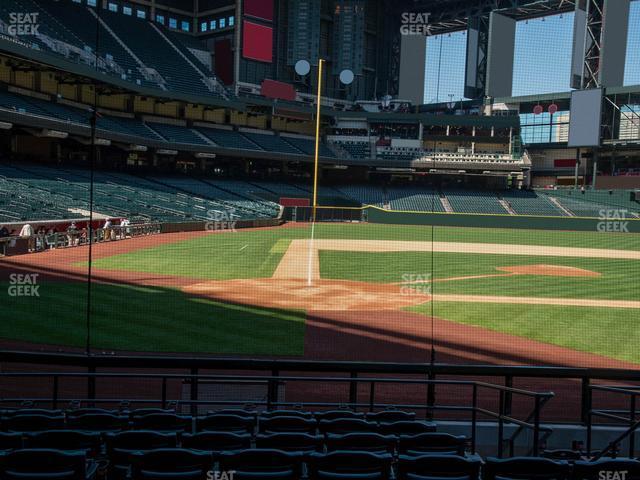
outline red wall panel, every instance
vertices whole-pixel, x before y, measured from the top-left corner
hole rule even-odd
[[[243,54],[244,58],[270,63],[273,61],[273,28],[264,26],[244,20],[243,25]]]
[[[245,0],[244,5],[244,14],[266,20],[271,21],[273,20],[273,0]]]

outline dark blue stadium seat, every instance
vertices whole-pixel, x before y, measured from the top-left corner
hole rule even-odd
[[[269,449],[255,449],[238,452],[227,452],[220,455],[219,460],[219,471],[234,471],[234,480],[298,480],[302,474],[302,470],[303,454]]]
[[[317,412],[315,415],[316,419],[320,421],[323,420],[348,419],[348,418],[361,419],[365,419],[365,413],[355,412],[350,410],[342,409],[337,410],[330,410],[321,412]]]
[[[190,432],[192,429],[192,417],[188,416],[178,415],[174,413],[150,413],[150,414],[133,417],[133,429],[152,430],[162,432]]]
[[[34,432],[26,435],[25,444],[25,448],[50,449],[55,449],[67,451],[84,451],[87,456],[94,457],[100,452],[102,441],[100,433],[72,430],[50,430],[48,431]]]
[[[189,449],[213,452],[230,451],[237,451],[250,448],[251,444],[251,434],[239,434],[231,432],[201,432],[194,434],[186,434],[182,436],[182,446]]]
[[[299,410],[272,410],[259,413],[261,419],[267,418],[287,416],[288,417],[298,417],[310,419],[314,418],[313,413],[307,411]]]
[[[390,410],[392,409],[374,413],[367,413],[366,418],[369,421],[373,421],[381,423],[389,423],[399,421],[411,421],[415,420],[415,412],[407,412],[399,410]]]
[[[129,423],[127,416],[107,413],[87,413],[89,414],[75,415],[68,415],[67,420],[68,427],[74,429],[101,432],[110,432],[119,431],[127,428]]]
[[[291,452],[300,452],[309,453],[322,450],[322,445],[323,437],[319,435],[315,435],[306,433],[274,433],[270,434],[259,434],[256,438],[256,444],[257,448],[268,449],[273,449]]]
[[[214,464],[212,455],[208,452],[174,448],[165,448],[143,452],[135,452],[132,456],[131,480],[208,480],[208,473],[213,471]]]
[[[312,418],[306,418],[295,416],[275,416],[277,417],[263,418],[259,418],[259,429],[260,433],[277,433],[281,432],[300,433],[315,433],[317,429],[317,422]]]
[[[373,480],[385,480],[391,477],[391,465],[393,458],[391,454],[378,454],[367,452],[341,451],[336,451],[325,454],[315,454],[310,457],[308,463],[308,474],[310,480],[337,480],[341,479],[348,480],[360,479]]]
[[[326,434],[330,433],[339,434],[343,434],[361,432],[377,432],[377,424],[360,419],[338,418],[340,419],[328,420],[321,420],[319,423],[319,429],[321,433]]]
[[[414,435],[400,435],[398,443],[398,450],[400,454],[407,455],[416,455],[416,456],[428,454],[451,455],[456,455],[463,456],[465,451],[466,437],[462,436],[455,436],[444,433],[422,433]]]
[[[131,457],[134,452],[144,451],[148,451],[161,448],[175,448],[177,445],[177,433],[162,433],[150,431],[143,431],[129,431],[117,433],[110,433],[105,436],[106,452],[110,460],[109,467],[109,478],[117,480],[125,479],[129,472],[131,464]]]
[[[478,480],[482,462],[478,459],[469,459],[458,456],[442,455],[406,456],[401,455],[398,459],[397,472],[397,480]]]
[[[0,452],[4,452],[12,450],[16,450],[23,447],[23,435],[20,433],[15,433],[0,432]]]
[[[421,433],[435,432],[437,428],[435,424],[430,422],[414,421],[395,421],[397,422],[385,423],[380,423],[378,429],[379,433],[385,434],[402,435],[418,434]]]
[[[327,451],[351,450],[352,451],[365,451],[375,453],[394,453],[397,440],[396,436],[382,435],[375,433],[349,433],[347,434],[327,434],[325,442]]]
[[[237,415],[219,414],[214,414],[202,417],[197,417],[195,423],[196,432],[211,431],[225,431],[237,433],[245,433],[252,434],[255,429],[255,419],[252,417],[245,417]]]
[[[525,457],[517,457],[506,459],[499,459],[490,457],[486,459],[486,464],[483,471],[483,480],[564,480],[569,478],[571,470],[569,464],[565,462],[561,462],[543,458]]]
[[[24,449],[7,453],[0,457],[0,478],[6,480],[86,480],[95,478],[97,468],[94,463],[88,462],[83,452],[64,452],[59,450],[45,449]]]
[[[2,420],[2,429],[6,431],[15,432],[27,432],[56,429],[62,429],[65,425],[65,417],[61,415],[27,414],[23,414],[16,414]]]

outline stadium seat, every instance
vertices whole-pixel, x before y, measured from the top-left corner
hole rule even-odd
[[[264,418],[259,418],[259,433],[279,433],[283,432],[298,433],[308,433],[312,434],[316,432],[317,426],[315,419],[311,418],[306,418],[294,416],[276,416],[278,417]]]
[[[386,435],[382,435],[375,433],[349,433],[344,435],[332,434],[326,434],[325,444],[328,452],[335,451],[345,450],[356,451],[365,451],[375,453],[394,453],[397,439],[395,436]]]
[[[21,433],[14,433],[0,432],[0,452],[5,452],[19,449],[23,447],[23,437]]]
[[[344,409],[340,409],[338,410],[330,410],[316,413],[315,416],[318,421],[326,420],[345,419],[350,419],[348,418],[357,419],[365,419],[365,414]]]
[[[66,452],[50,449],[24,449],[8,453],[0,458],[0,477],[4,480],[91,480],[95,478],[97,467],[93,462],[88,462],[83,452]]]
[[[255,419],[251,417],[244,417],[237,415],[215,414],[196,418],[196,432],[211,431],[225,431],[237,433],[245,433],[252,434],[255,428]]]
[[[315,416],[311,412],[299,410],[274,410],[270,411],[260,412],[260,418],[262,419],[285,416],[290,417],[299,417],[304,418],[311,419]]]
[[[382,423],[389,423],[399,421],[411,421],[415,420],[415,412],[407,412],[399,410],[390,410],[392,409],[374,413],[367,413],[366,418],[368,421],[372,421]]]
[[[565,462],[561,462],[543,458],[525,457],[517,457],[506,459],[500,459],[489,457],[483,470],[483,480],[561,480],[568,479],[570,475],[570,466]]]
[[[235,415],[243,417],[247,417],[257,419],[258,412],[254,410],[244,409],[239,409],[232,408],[234,409],[209,410],[207,413],[208,416],[215,415]]]
[[[542,452],[541,457],[548,458],[554,460],[562,460],[570,462],[580,461],[583,457],[583,456],[580,452],[572,450],[558,449],[556,450],[546,450]]]
[[[396,421],[398,422],[384,423],[380,423],[378,429],[379,433],[385,434],[402,435],[407,435],[423,433],[435,432],[437,427],[434,423],[418,421]]]
[[[28,432],[45,430],[60,429],[64,428],[65,423],[65,419],[63,415],[26,414],[16,414],[2,420],[2,429],[6,431],[15,432]]]
[[[133,429],[152,430],[163,432],[190,432],[192,429],[192,417],[174,414],[162,413],[151,413],[151,414],[133,417]]]
[[[342,434],[362,432],[377,432],[377,424],[360,419],[346,419],[340,418],[333,420],[321,420],[319,423],[319,429],[321,433],[326,434],[330,433],[337,434]]]
[[[180,480],[208,480],[208,472],[213,471],[214,462],[211,454],[206,452],[174,448],[165,448],[143,452],[135,452],[132,456],[131,480],[159,480],[163,479]]]
[[[594,462],[580,461],[574,463],[573,470],[573,480],[623,480],[640,480],[640,461],[626,458],[619,458],[615,459],[607,458],[603,458]]]
[[[74,429],[101,432],[111,432],[123,430],[127,428],[129,423],[127,416],[105,413],[88,413],[90,414],[76,415],[68,415],[67,422],[68,427]]]
[[[466,437],[462,436],[455,436],[444,433],[423,433],[414,435],[400,435],[398,443],[398,450],[400,454],[407,455],[423,455],[427,454],[448,455],[455,455],[464,456],[466,441]]]
[[[226,452],[220,455],[219,459],[219,471],[234,471],[234,480],[298,480],[302,474],[302,467],[303,457],[302,453],[296,453],[267,449],[255,449],[238,452]]]
[[[393,458],[391,454],[378,454],[367,452],[341,451],[336,451],[325,454],[315,454],[310,457],[308,463],[308,475],[310,480],[364,479],[371,480],[384,480],[390,478],[391,472],[391,465]]]
[[[131,464],[131,455],[135,452],[144,451],[148,451],[161,448],[175,448],[177,445],[177,433],[162,433],[150,431],[125,431],[127,432],[110,433],[105,436],[106,452],[110,460],[109,469],[109,478],[114,479],[122,479],[126,478],[129,472]]]
[[[444,455],[402,456],[398,457],[397,473],[396,480],[478,480],[481,466],[480,459],[469,459],[458,456]]]
[[[229,432],[201,432],[194,434],[184,434],[182,437],[182,446],[189,449],[213,452],[230,451],[242,450],[250,448],[251,444],[251,434],[240,434]]]
[[[100,433],[71,430],[52,430],[26,434],[25,443],[25,448],[48,449],[55,449],[67,451],[84,451],[88,457],[95,457],[100,451],[102,443]]]
[[[264,449],[272,449],[290,452],[297,452],[310,453],[316,451],[321,451],[322,447],[322,436],[305,433],[274,433],[270,434],[259,434],[256,438],[256,447]]]

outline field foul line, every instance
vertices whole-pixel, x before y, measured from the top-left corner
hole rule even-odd
[[[525,297],[491,296],[461,295],[452,294],[437,294],[432,297],[432,301],[447,302],[484,303],[515,304],[541,305],[564,306],[590,307],[599,308],[613,308],[640,309],[640,301],[610,300],[582,299],[576,299],[540,297]]]

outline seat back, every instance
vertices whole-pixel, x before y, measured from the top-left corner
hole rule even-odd
[[[145,452],[137,452],[132,455],[132,465],[131,476],[132,480],[156,480],[163,479],[186,480],[206,480],[209,472],[213,471],[214,462],[210,453],[186,449],[171,448],[153,450]]]
[[[3,428],[8,431],[17,432],[29,432],[64,428],[65,424],[65,419],[63,415],[25,414],[16,414],[3,420]]]
[[[391,465],[393,458],[391,454],[377,454],[369,452],[341,451],[336,451],[325,454],[315,454],[310,457],[308,463],[308,475],[310,480],[348,479],[385,480],[389,478],[391,473]]]
[[[359,451],[365,451],[375,453],[394,453],[396,444],[396,436],[387,436],[375,433],[363,433],[333,434],[329,433],[326,437],[325,443],[328,452],[344,450]]]
[[[0,462],[0,477],[4,480],[31,479],[40,478],[44,479],[77,480],[85,480],[86,472],[86,458],[83,452],[66,452],[50,449],[25,449],[7,453]]]
[[[486,460],[483,479],[488,480],[561,480],[568,479],[570,474],[570,469],[568,463],[543,458],[525,457],[517,457],[506,459],[498,459],[489,457]]]
[[[411,421],[415,420],[416,412],[407,412],[400,410],[384,410],[384,411],[373,413],[368,413],[365,418],[370,421],[390,423],[398,421]]]
[[[211,431],[228,431],[236,433],[253,433],[255,426],[255,420],[251,417],[243,417],[238,415],[220,414],[215,414],[196,418],[196,432]]]
[[[314,417],[312,413],[307,411],[297,410],[288,410],[281,409],[277,410],[265,411],[260,413],[260,418],[267,418],[287,416],[288,417],[298,417],[310,419]]]
[[[256,438],[256,444],[257,448],[268,449],[273,449],[291,452],[301,452],[308,453],[322,450],[322,436],[305,433],[273,433],[271,434],[259,434]]]
[[[192,429],[192,418],[189,416],[184,416],[171,413],[150,413],[150,414],[138,416],[134,416],[132,421],[134,429],[153,430],[167,432],[190,432]]]
[[[182,436],[182,446],[189,449],[207,451],[213,452],[242,450],[250,448],[251,438],[251,434],[238,434],[231,432],[201,432],[194,434],[186,434]]]
[[[455,436],[444,433],[422,433],[415,435],[400,435],[398,443],[398,450],[400,454],[411,455],[422,455],[427,453],[456,455],[463,456],[465,451],[466,437],[462,436]]]
[[[383,422],[379,424],[379,432],[383,434],[406,435],[435,432],[437,427],[435,423],[419,421],[398,421],[389,423]]]
[[[253,449],[237,452],[225,452],[219,456],[219,467],[220,471],[234,471],[234,480],[256,480],[260,479],[295,480],[299,479],[302,474],[302,469],[303,455],[300,453],[286,452],[278,450],[268,449]]]
[[[347,419],[365,419],[365,413],[355,412],[350,410],[342,409],[337,410],[330,410],[316,413],[315,418],[319,421],[324,420]]]
[[[15,432],[11,433],[5,432],[0,432],[0,451],[4,451],[15,450],[19,449],[23,447],[23,437],[21,433],[17,433]]]
[[[275,416],[277,417],[263,418],[259,418],[259,429],[260,433],[280,433],[284,432],[297,433],[315,433],[317,428],[317,424],[315,420],[311,418],[307,418],[292,416]]]
[[[55,449],[67,451],[83,451],[89,456],[95,456],[100,452],[101,444],[101,437],[99,433],[70,430],[51,430],[40,432],[34,432],[27,435],[25,441],[26,448],[49,449]]]
[[[369,432],[374,433],[377,429],[377,424],[360,419],[336,419],[334,420],[321,420],[319,423],[319,429],[324,434],[332,433],[336,434],[340,434]]]
[[[397,474],[397,480],[414,480],[418,479],[425,480],[478,480],[481,466],[481,461],[478,459],[470,459],[458,456],[450,455],[437,455],[409,456],[401,455],[398,457]]]
[[[119,431],[128,428],[128,417],[123,415],[118,415],[110,413],[85,413],[87,414],[73,415],[68,416],[67,421],[69,428],[80,430],[84,430],[100,432],[108,432]]]

